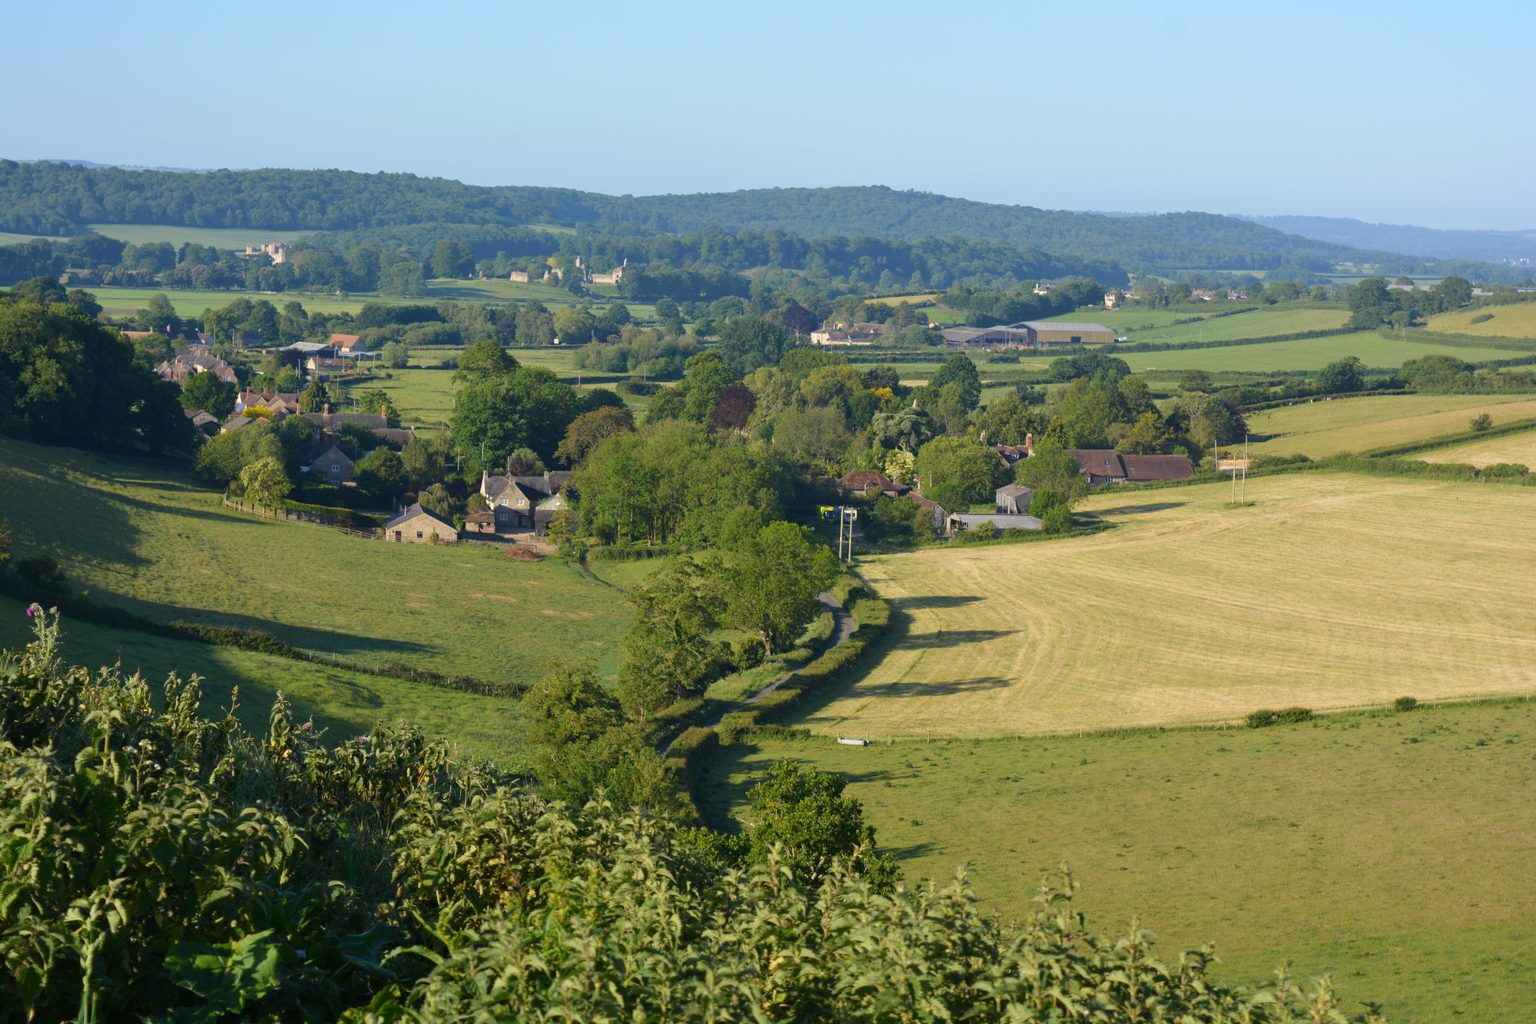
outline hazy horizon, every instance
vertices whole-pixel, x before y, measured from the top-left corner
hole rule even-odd
[[[623,196],[876,183],[980,201],[1051,209],[1347,217],[1370,223],[1456,229],[1527,230],[1536,225],[1536,193],[1526,185],[1536,161],[1536,138],[1505,114],[1536,95],[1536,68],[1525,57],[1536,38],[1536,8],[1504,2],[1481,6],[1477,23],[1444,24],[1443,10],[1419,3],[1340,6],[1306,1],[1284,12],[1201,4],[1168,11],[1111,2],[1085,15],[1066,5],[951,4],[941,20],[916,4],[782,4],[770,8],[682,3],[665,11],[599,2],[575,9],[511,7],[423,10],[397,2],[323,7],[276,0],[253,12],[173,2],[150,11],[89,2],[74,6],[67,29],[44,7],[16,9],[10,23],[17,39],[68,32],[69,75],[59,74],[59,48],[35,44],[15,53],[0,95],[7,117],[0,145],[13,159],[71,159],[134,166],[331,168],[400,171],[482,185],[541,184]]]

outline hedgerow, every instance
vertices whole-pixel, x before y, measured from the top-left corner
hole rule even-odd
[[[67,668],[58,663],[58,622],[37,607],[38,641],[0,662],[0,950],[5,982],[0,1021],[335,1021],[380,1024],[501,1020],[849,1022],[1167,1020],[1259,1024],[1381,1019],[1374,1009],[1346,1018],[1326,980],[1303,988],[1284,976],[1259,991],[1229,988],[1209,977],[1209,948],[1161,961],[1140,926],[1113,940],[1086,931],[1070,877],[1041,890],[1037,914],[1017,927],[983,916],[963,876],[942,887],[887,891],[839,859],[807,878],[776,848],[746,868],[715,861],[708,836],[663,818],[619,810],[601,798],[579,809],[543,800],[488,767],[453,763],[446,750],[410,728],[377,728],[372,735],[331,748],[278,697],[265,736],[246,732],[233,717],[202,719],[196,687],[171,679],[157,701],[142,678]]]

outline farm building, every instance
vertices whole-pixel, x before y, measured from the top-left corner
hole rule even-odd
[[[1113,343],[1116,339],[1115,331],[1098,323],[1027,321],[1018,323],[987,328],[971,327],[953,327],[942,331],[946,344],[958,347],[978,347],[1035,348]]]
[[[458,532],[452,523],[416,503],[384,523],[384,541],[400,543],[452,543],[458,539]]]
[[[1026,485],[1014,484],[997,489],[995,496],[995,505],[997,513],[1013,514],[1028,513],[1031,505],[1034,490]]]
[[[1068,453],[1078,462],[1080,471],[1093,485],[1185,480],[1193,477],[1193,468],[1187,457],[1176,455],[1141,455],[1123,454],[1113,449],[1068,449]]]
[[[988,513],[971,514],[967,513],[957,513],[946,516],[944,532],[947,537],[990,523],[998,530],[1040,530],[1043,525],[1042,520],[1034,516],[1022,514]]]

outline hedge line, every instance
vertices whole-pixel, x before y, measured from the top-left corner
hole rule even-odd
[[[1103,348],[1111,354],[1193,350],[1267,344],[1295,340],[1303,340],[1357,333],[1359,328],[1344,327],[1340,328],[1309,330],[1244,339],[1182,342],[1131,342],[1124,345],[1115,344]]]
[[[1536,428],[1536,418],[1526,418],[1481,431],[1470,430],[1427,440],[1369,450],[1361,454],[1367,457],[1378,458],[1393,458],[1404,455],[1432,450],[1472,441],[1494,438]]]

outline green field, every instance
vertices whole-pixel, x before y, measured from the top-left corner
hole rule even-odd
[[[172,640],[70,620],[65,620],[63,650],[66,661],[92,668],[121,664],[127,672],[141,671],[157,694],[160,681],[173,672],[184,678],[201,676],[205,715],[220,718],[238,688],[237,718],[258,734],[264,733],[272,702],[281,691],[303,718],[311,718],[336,741],[367,733],[375,723],[407,722],[432,735],[445,737],[459,751],[509,764],[516,763],[524,747],[523,728],[515,700],[478,696],[383,676],[347,671],[236,649]],[[32,638],[19,601],[0,597],[0,648],[15,649]]]
[[[1120,934],[1136,914],[1156,935],[1161,960],[1210,940],[1221,959],[1216,974],[1232,981],[1259,982],[1286,959],[1300,979],[1329,972],[1352,1010],[1368,999],[1387,1003],[1388,1019],[1399,1022],[1516,1021],[1536,1002],[1536,841],[1529,826],[1536,809],[1536,701],[1330,716],[1305,725],[1262,729],[1196,729],[1048,739],[910,740],[853,749],[820,739],[728,747],[704,768],[702,795],[706,815],[718,824],[731,809],[741,814],[745,787],[775,759],[788,757],[843,774],[877,830],[880,847],[897,853],[909,881],[946,880],[965,863],[986,909],[1006,917],[1027,917],[1041,875],[1069,862],[1082,889],[1075,908],[1087,913],[1090,930]],[[1240,674],[1241,650],[1231,650],[1232,672]]]
[[[1368,368],[1396,368],[1406,361],[1434,353],[1450,355],[1470,362],[1505,359],[1518,354],[1507,350],[1453,347],[1413,340],[1413,336],[1387,338],[1375,332],[1357,332],[1351,334],[1259,344],[1148,352],[1123,351],[1117,354],[1138,373],[1196,369],[1217,372],[1314,371],[1333,361],[1349,356],[1358,356]]]
[[[1536,550],[1510,542],[1536,521],[1536,490],[1320,472],[1250,479],[1246,490],[1253,507],[1229,509],[1225,483],[1128,493],[1107,490],[1091,496],[1082,507],[1118,527],[1107,533],[1057,541],[996,547],[936,548],[868,559],[862,572],[879,594],[891,600],[908,627],[872,669],[801,722],[819,735],[850,734],[878,739],[939,736],[984,737],[1236,720],[1256,709],[1301,705],[1321,709],[1381,704],[1405,693],[1434,699],[1536,692],[1536,636],[1531,633]]]
[[[1536,338],[1536,302],[1485,307],[1461,312],[1444,314],[1430,318],[1428,329],[1439,332],[1469,335],[1526,338]],[[1472,323],[1473,319],[1482,316],[1492,317],[1479,323]]]
[[[0,245],[13,245],[23,243],[41,237],[48,237],[20,233],[4,232],[0,232]]]
[[[1536,431],[1523,431],[1481,441],[1474,441],[1432,451],[1413,454],[1405,458],[1437,463],[1458,463],[1485,466],[1499,464],[1520,464],[1536,468]]]
[[[1255,440],[1250,448],[1254,455],[1305,455],[1316,458],[1414,443],[1465,432],[1472,417],[1487,411],[1495,425],[1536,417],[1536,397],[1517,395],[1441,395],[1415,394],[1321,400],[1249,414],[1246,421]]]
[[[592,657],[611,675],[631,612],[622,594],[585,576],[563,561],[517,562],[496,549],[470,543],[447,547],[384,544],[309,524],[263,521],[222,508],[219,497],[178,472],[152,463],[110,460],[59,448],[45,448],[0,439],[0,518],[9,521],[22,555],[42,550],[57,558],[73,583],[99,602],[119,606],[157,621],[182,619],[265,630],[298,646],[370,665],[398,662],[444,672],[529,683],[543,675],[548,657]],[[553,629],[562,637],[558,653],[546,641]]]
[[[242,249],[247,246],[282,241],[294,241],[301,237],[318,235],[325,233],[303,229],[227,228],[205,228],[169,225],[91,224],[90,229],[106,237],[137,245],[149,243],[166,242],[178,247],[183,244],[190,243],[224,249]]]
[[[206,310],[222,308],[241,298],[266,300],[280,307],[288,301],[299,301],[310,313],[357,313],[365,303],[418,304],[447,300],[492,303],[537,299],[549,306],[569,305],[584,301],[596,308],[617,300],[612,297],[600,296],[581,299],[562,289],[497,280],[469,281],[439,279],[428,282],[426,295],[411,297],[358,293],[344,295],[314,294],[299,292],[260,292],[221,290],[189,290],[103,286],[89,286],[85,289],[96,295],[107,316],[123,316],[144,308],[154,294],[165,294],[179,316],[196,317]],[[628,306],[635,317],[654,317],[654,306],[636,303]]]

